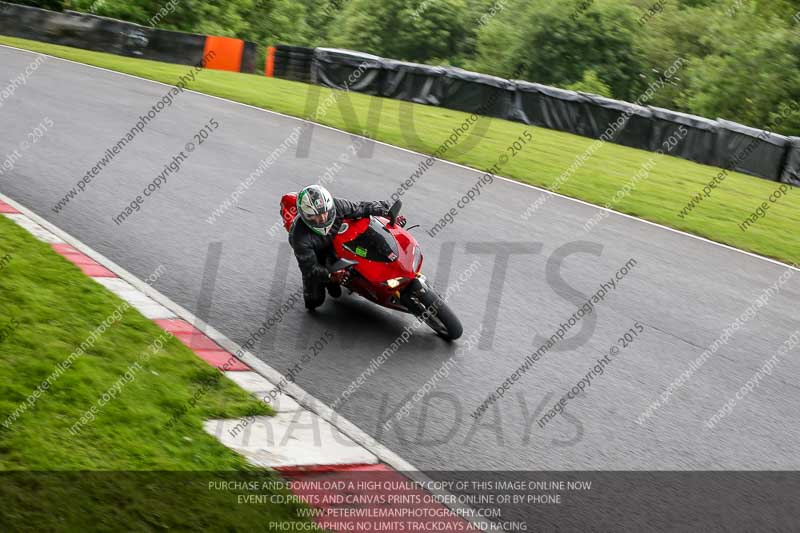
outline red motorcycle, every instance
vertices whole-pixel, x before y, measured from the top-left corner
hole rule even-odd
[[[441,296],[437,294],[420,272],[424,257],[415,238],[407,230],[394,223],[402,205],[398,200],[390,209],[388,217],[370,217],[358,219],[344,219],[337,234],[333,239],[334,250],[337,260],[327,267],[330,272],[347,271],[347,277],[344,286],[350,290],[379,305],[414,315],[446,340],[455,340],[462,335],[463,329],[459,320]],[[294,218],[292,213],[284,213],[284,223],[288,217]]]

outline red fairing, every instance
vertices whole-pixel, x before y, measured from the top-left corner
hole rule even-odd
[[[333,238],[334,250],[337,257],[359,261],[355,268],[360,276],[352,279],[350,287],[369,299],[386,306],[395,307],[394,303],[397,293],[417,276],[413,269],[414,263],[414,252],[417,242],[413,236],[397,225],[390,227],[386,218],[380,217],[372,217],[382,226],[377,231],[388,231],[397,243],[396,259],[392,261],[380,261],[370,260],[361,255],[356,254],[345,246],[368,230],[371,222],[371,217],[354,220],[345,219],[338,234]],[[405,278],[395,287],[390,287],[384,282],[397,278]]]
[[[405,225],[404,218],[399,215],[402,203],[398,201],[387,211],[396,223],[390,223],[391,218],[370,216],[366,218],[335,220],[336,233],[330,233],[325,237],[330,239],[334,257],[325,260],[330,276],[328,290],[334,298],[338,297],[332,290],[337,286],[341,286],[381,306],[411,314],[434,330],[436,334],[448,341],[456,340],[463,334],[463,327],[453,311],[420,272],[423,260],[422,252],[415,238],[396,222]],[[296,218],[296,193],[283,195],[281,202],[281,214],[288,231]]]
[[[296,205],[297,197],[297,193],[289,193],[282,196],[280,203],[280,212],[286,231],[289,231],[294,220],[297,215],[297,209]]]

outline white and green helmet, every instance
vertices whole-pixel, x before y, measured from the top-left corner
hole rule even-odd
[[[336,215],[336,211],[332,195],[323,187],[318,185],[310,185],[301,190],[297,197],[297,211],[304,223],[313,231],[321,235],[327,235],[335,221]]]

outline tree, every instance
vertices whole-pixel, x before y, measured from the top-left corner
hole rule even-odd
[[[745,38],[734,40],[702,59],[697,60],[687,71],[688,87],[683,96],[683,104],[695,113],[713,118],[719,117],[759,127],[767,127],[773,122],[781,109],[786,107],[792,102],[800,101],[800,36],[789,27],[789,23],[777,17],[758,21],[746,13],[727,24],[727,30]],[[797,134],[798,118],[794,112],[791,119],[784,121],[776,131]]]
[[[465,44],[470,33],[465,15],[468,9],[464,0],[425,0],[420,2],[411,0],[350,0],[331,24],[329,36],[332,45],[372,53],[383,57],[422,62],[435,58],[457,59],[465,53]]]
[[[594,3],[584,9],[585,0],[560,3],[531,3],[526,6],[519,4],[519,11],[508,9],[506,16],[497,16],[479,34],[479,56],[475,63],[479,70],[505,76],[518,72],[520,78],[540,83],[562,86],[566,86],[580,81],[587,70],[594,70],[617,98],[634,98],[643,85],[639,76],[643,66],[641,54],[635,45],[636,19],[637,10],[618,2]]]
[[[567,86],[566,88],[572,90],[595,94],[606,97],[613,97],[610,88],[600,79],[595,71],[591,69],[585,71],[581,80],[573,84]]]
[[[313,39],[313,31],[308,22],[309,14],[306,7],[303,3],[290,0],[257,0],[255,8],[248,18],[250,22],[250,40],[267,44],[275,44],[279,43],[299,45],[309,45]]]
[[[485,73],[522,79],[634,101],[651,85],[658,87],[647,103],[714,118],[720,117],[759,127],[769,127],[780,118],[779,132],[800,135],[800,17],[796,0],[537,0],[225,0],[63,0],[63,7],[149,25],[158,11],[171,4],[167,14],[159,17],[157,25],[162,28],[243,38],[264,45],[277,43],[351,48],[387,57],[434,64],[450,64]],[[19,0],[26,4],[53,9],[62,8],[62,0]],[[660,83],[664,72],[680,59],[680,67],[667,84]]]

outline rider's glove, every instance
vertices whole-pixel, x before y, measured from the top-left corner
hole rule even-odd
[[[396,224],[400,226],[400,227],[404,227],[406,224],[406,218],[402,215],[398,215],[395,220]]]
[[[349,279],[349,273],[345,270],[339,270],[339,271],[331,273],[330,278],[329,278],[331,282],[336,283],[341,285],[346,284]]]

